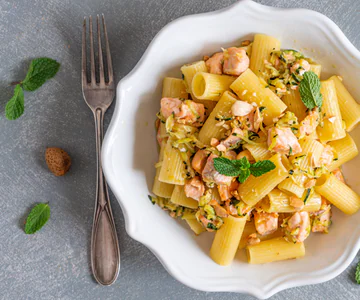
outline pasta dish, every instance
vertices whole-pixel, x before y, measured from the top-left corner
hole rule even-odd
[[[345,87],[341,77],[335,75],[320,82],[321,65],[294,49],[282,49],[278,39],[262,34],[256,34],[252,42],[248,40],[197,61],[181,67],[182,78],[166,77],[163,82],[162,96],[156,123],[158,143],[160,147],[159,161],[155,165],[156,173],[150,201],[169,212],[170,216],[184,220],[197,236],[206,231],[215,233],[209,256],[219,265],[229,265],[233,260],[237,251],[246,250],[249,263],[259,264],[305,256],[305,241],[310,234],[328,233],[331,223],[332,205],[350,216],[360,209],[360,196],[345,183],[340,167],[358,154],[357,146],[349,133],[360,122],[360,107]]]

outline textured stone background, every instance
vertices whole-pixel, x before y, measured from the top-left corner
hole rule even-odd
[[[80,83],[81,24],[84,15],[102,13],[106,14],[116,76],[118,81],[133,68],[156,33],[170,21],[181,16],[214,10],[228,6],[234,0],[102,0],[52,0],[12,1],[0,0],[0,93],[0,104],[2,117],[5,104],[12,94],[12,89],[8,83],[24,78],[30,58],[44,56],[53,57],[62,63],[61,71],[57,76],[38,91],[26,94],[26,110],[21,119],[12,122],[0,117],[0,196],[0,299],[228,299],[254,299],[249,296],[224,293],[205,293],[190,289],[171,278],[149,250],[126,235],[122,213],[114,197],[112,201],[121,247],[121,275],[112,287],[100,287],[91,277],[88,252],[95,194],[95,144],[92,116],[82,98]],[[303,0],[261,0],[260,3],[281,7],[305,7],[321,12],[336,22],[355,46],[360,49],[360,0]],[[360,299],[360,287],[353,282],[356,262],[360,259],[359,254],[350,267],[341,275],[327,283],[286,290],[276,295],[271,299]],[[73,158],[73,165],[69,174],[63,178],[57,178],[48,172],[43,157],[46,146],[60,146],[67,150]],[[49,223],[37,235],[27,236],[23,233],[24,218],[34,203],[50,201],[52,213]],[[106,124],[110,121],[113,106],[107,115]]]

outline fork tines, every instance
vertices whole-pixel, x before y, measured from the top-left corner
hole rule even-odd
[[[86,39],[87,19],[85,16],[83,23],[82,46],[82,83],[83,87],[87,85],[96,86],[94,85],[100,86],[109,85],[113,84],[113,73],[111,57],[106,26],[104,15],[102,13],[102,20],[104,36],[103,38],[105,43],[105,68],[104,65],[104,59],[102,49],[102,44],[100,18],[98,14],[96,18],[97,26],[97,42],[98,54],[99,55],[95,56],[94,42],[93,31],[92,16],[89,16],[89,30],[90,50],[89,54],[90,58],[90,70],[88,70],[87,65],[87,46]],[[97,61],[95,61],[95,57],[97,57]]]

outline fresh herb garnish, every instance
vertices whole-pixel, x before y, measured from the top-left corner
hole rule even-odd
[[[321,107],[322,105],[323,98],[321,93],[320,92],[321,83],[318,77],[314,72],[310,71],[304,73],[303,78],[300,83],[299,90],[301,98],[301,99],[304,104],[308,109],[312,109],[317,106],[317,107]]]
[[[29,214],[26,221],[25,228],[25,233],[28,234],[33,234],[42,228],[46,223],[50,217],[50,208],[48,204],[49,203],[40,203],[33,208]]]
[[[287,155],[291,156],[293,151],[292,147],[289,145],[289,154]]]
[[[355,279],[358,284],[360,284],[360,260],[359,263],[357,265],[355,275]]]
[[[23,90],[19,84],[17,84],[15,88],[13,97],[10,99],[6,105],[5,111],[6,117],[9,120],[14,120],[18,118],[23,114],[24,110],[24,95]]]
[[[31,61],[29,69],[26,76],[24,80],[19,82],[16,82],[16,86],[14,91],[14,95],[8,102],[6,106],[5,111],[6,118],[10,120],[14,120],[20,117],[24,112],[24,98],[23,89],[27,91],[33,91],[37,89],[45,83],[49,79],[55,76],[59,69],[60,65],[57,61],[49,58],[44,57],[42,58],[38,58]]]
[[[268,160],[259,161],[251,165],[246,156],[238,160],[231,160],[224,157],[214,158],[214,167],[220,174],[228,176],[237,177],[239,182],[244,183],[248,177],[252,174],[253,176],[258,177],[272,170],[276,167],[272,161]]]

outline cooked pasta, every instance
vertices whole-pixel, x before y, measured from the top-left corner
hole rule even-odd
[[[293,112],[298,119],[298,121],[301,121],[306,117],[307,113],[307,109],[301,99],[300,94],[298,90],[290,90],[289,93],[284,95],[282,99],[282,100],[287,107],[287,111]]]
[[[225,92],[220,99],[201,129],[199,133],[199,140],[205,144],[209,145],[212,138],[219,139],[225,133],[226,129],[221,126],[216,126],[221,122],[220,118],[223,116],[226,117],[226,115],[230,113],[232,105],[237,101],[237,97],[233,94],[229,92]]]
[[[319,194],[313,193],[306,202],[300,207],[293,206],[291,199],[292,196],[278,189],[274,189],[269,193],[264,200],[262,200],[259,206],[264,212],[273,213],[291,213],[302,210],[302,211],[313,212],[320,210],[321,204],[321,198]],[[300,199],[303,197],[301,195]]]
[[[160,197],[166,198],[170,198],[172,194],[174,189],[174,186],[175,185],[159,181],[159,177],[161,168],[161,166],[160,166],[156,168],[156,173],[152,190],[152,192],[156,195]],[[166,145],[166,141],[163,141],[161,147],[159,157],[159,163],[163,162],[164,153]]]
[[[245,226],[247,218],[245,217],[236,217],[230,216],[224,220],[224,223],[220,229],[216,232],[215,237],[210,250],[210,256],[214,261],[220,265],[226,266],[230,264],[234,258]]]
[[[250,68],[256,75],[260,77],[264,77],[265,69],[265,63],[270,60],[271,52],[280,50],[281,45],[280,41],[273,37],[262,34],[255,34],[254,39],[251,55]]]
[[[258,243],[260,244],[252,245],[247,247],[248,262],[252,264],[262,264],[277,261],[298,258],[305,256],[305,247],[302,242],[298,243],[291,243],[287,242],[284,238],[280,237],[278,238],[272,239],[265,241]]]
[[[162,97],[176,97],[186,99],[188,99],[188,93],[186,89],[185,84],[183,80],[177,78],[165,77],[163,81],[163,84]]]
[[[281,100],[279,97],[263,84],[261,80],[249,69],[248,69],[243,73],[232,83],[230,87],[238,96],[241,100],[246,101],[250,103],[256,103],[260,107],[264,107],[263,119],[265,124],[269,125],[273,123],[273,119],[279,116],[286,109],[286,105]]]
[[[252,176],[244,183],[239,186],[238,192],[240,197],[247,205],[254,206],[288,176],[288,171],[285,166],[283,161],[284,157],[283,158],[280,154],[276,154],[269,159],[276,165],[275,169],[265,174],[261,177],[261,181],[256,177]]]
[[[227,91],[235,79],[233,76],[220,75],[203,72],[197,72],[193,78],[191,88],[193,94],[197,99],[218,101],[223,93],[223,92]]]
[[[360,121],[360,106],[351,95],[346,88],[338,76],[333,76],[329,79],[334,82],[338,101],[342,118],[345,123],[347,131],[351,131]]]
[[[321,82],[321,92],[323,96],[323,104],[321,114],[323,114],[323,122],[322,126],[319,126],[317,130],[319,137],[322,142],[326,142],[341,139],[345,137],[346,133],[343,125],[342,116],[340,110],[338,99],[334,81],[330,80]]]
[[[353,214],[357,212],[360,208],[360,196],[344,183],[338,179],[332,174],[324,174],[318,179],[316,187],[315,185],[315,190],[342,211],[347,214]]]
[[[281,49],[278,38],[256,33],[253,40],[245,40],[235,47],[221,48],[210,56],[205,55],[202,60],[181,66],[182,79],[169,77],[164,78],[160,110],[157,115],[157,138],[160,148],[159,161],[155,164],[156,170],[155,179],[150,200],[169,213],[170,217],[182,219],[196,235],[206,232],[215,234],[209,256],[219,265],[230,265],[237,252],[246,248],[249,264],[261,264],[305,256],[305,245],[307,237],[314,232],[323,233],[331,232],[332,206],[336,207],[346,214],[355,214],[360,208],[360,196],[345,183],[340,167],[358,155],[358,149],[352,137],[347,133],[355,128],[360,119],[360,108],[337,75],[320,81],[322,66],[295,49]]]
[[[332,163],[328,167],[330,171],[332,171],[338,168],[345,163],[351,160],[358,155],[358,150],[354,140],[352,138],[349,134],[346,134],[345,138],[338,140],[330,142],[329,143],[330,146],[334,149],[335,155],[335,156]]]

